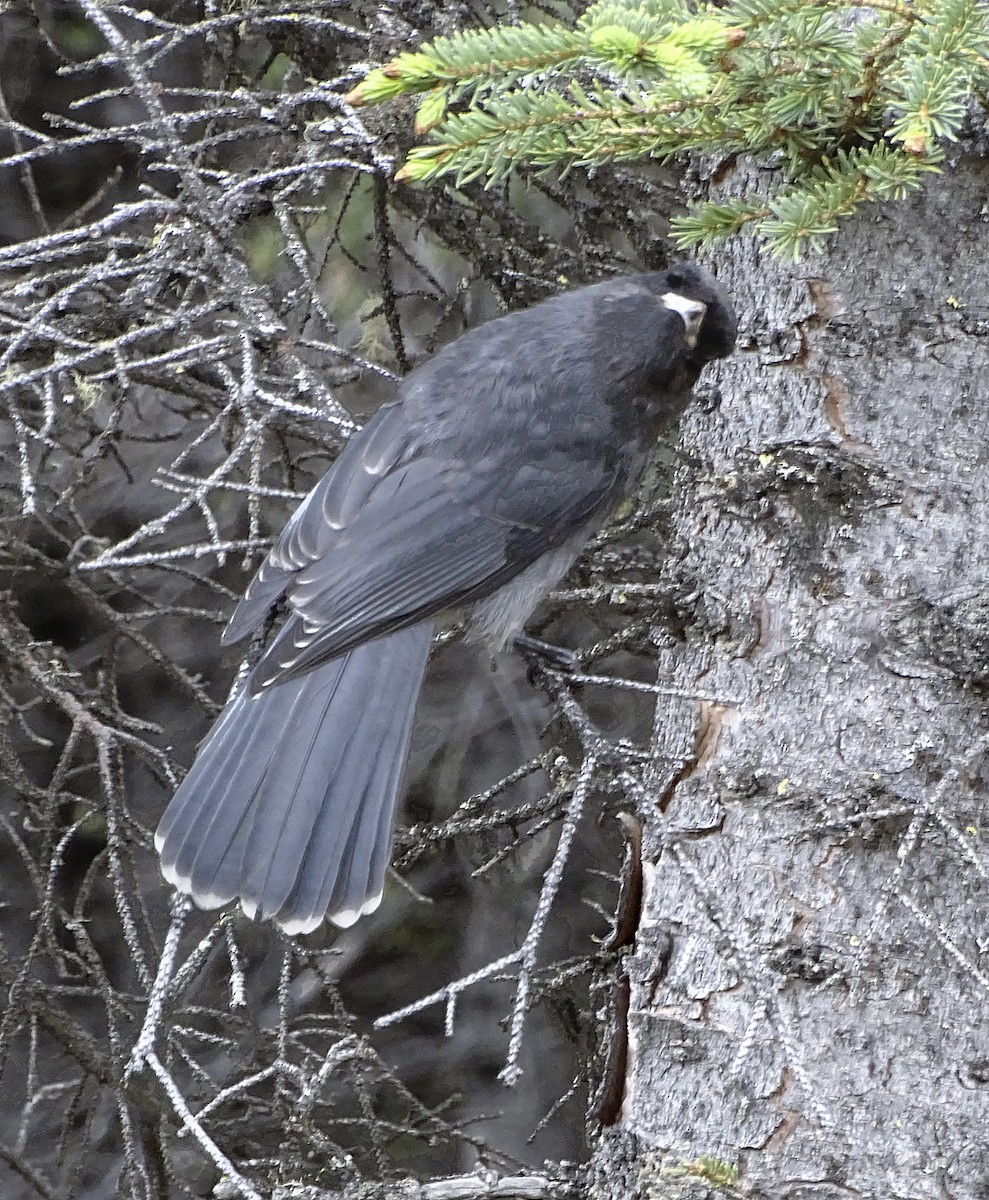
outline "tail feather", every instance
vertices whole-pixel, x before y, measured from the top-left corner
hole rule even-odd
[[[243,895],[257,898],[262,918],[273,917],[283,908],[294,887],[308,847],[312,844],[321,815],[328,815],[328,827],[344,833],[355,798],[342,786],[339,773],[339,742],[360,719],[360,711],[347,706],[346,682],[368,688],[373,695],[373,680],[366,676],[362,659],[355,656],[334,661],[316,673],[311,695],[305,696],[305,710],[293,712],[294,728],[285,730],[277,755],[278,775],[272,779],[272,793],[259,807],[251,824],[241,871]],[[264,697],[254,696],[252,704]]]
[[[193,883],[201,879],[209,894],[224,903],[238,897],[249,916],[272,916],[279,910],[279,897],[266,891],[257,877],[277,856],[282,843],[278,833],[285,828],[305,846],[326,791],[326,779],[318,770],[318,744],[322,718],[331,705],[335,681],[330,671],[327,678],[315,678],[308,688],[294,689],[281,703],[256,713],[256,699],[246,694],[236,699],[240,723],[236,735],[230,737],[234,750],[226,765],[226,780],[217,784],[215,769],[211,770],[209,782],[215,790],[215,812],[200,837],[192,874]],[[290,873],[281,900],[291,888],[297,864],[290,862],[281,865]]]
[[[383,889],[391,841],[392,812],[400,789],[413,725],[414,707],[390,702],[395,685],[389,678],[388,665],[379,661],[368,665],[368,679],[378,673],[371,686],[375,700],[372,709],[365,708],[346,740],[342,738],[336,772],[336,788],[351,799],[354,815],[345,844],[337,838],[338,855],[320,859],[316,849],[335,839],[331,828],[334,817],[328,806],[322,813],[290,904],[296,915],[293,929],[305,930],[314,928],[327,910],[337,925],[350,925],[364,913],[376,909]],[[424,661],[432,640],[432,623],[424,629],[419,624],[395,638],[421,632]],[[374,797],[392,797],[389,804],[374,803]]]
[[[155,838],[166,878],[205,908],[214,908],[237,898],[248,915],[274,918],[288,933],[311,931],[326,917],[346,926],[379,904],[387,866],[393,818],[401,787],[415,709],[433,633],[433,623],[427,622],[363,645],[305,675],[252,697],[248,681],[224,710],[163,817]]]
[[[387,819],[385,812],[378,812],[378,825],[369,838],[370,852],[366,893],[368,898],[362,908],[362,914],[372,911],[377,905],[383,892],[386,873],[390,859],[393,828],[393,822]],[[389,767],[388,777],[384,785],[386,790],[397,792],[401,788],[404,772],[404,761],[393,760]],[[406,712],[403,716],[403,723],[396,738],[407,748],[411,740],[415,712]]]
[[[328,905],[330,911],[335,913],[340,923],[352,923],[362,915],[363,907],[376,894],[370,889],[371,863],[379,832],[381,812],[372,805],[363,803],[358,821],[354,823],[346,855],[347,869],[338,873]],[[377,759],[373,776],[367,780],[367,790],[388,794],[396,790],[393,781],[393,760],[383,753]],[[398,729],[390,729],[383,739],[383,744],[400,744],[402,740]],[[325,882],[319,899],[325,900],[329,883]],[[390,824],[384,836],[387,845],[391,841]]]
[[[228,704],[204,742],[190,772],[176,792],[159,825],[155,839],[165,877],[178,889],[191,893],[202,908],[216,908],[236,897],[238,869],[231,865],[231,849],[238,844],[243,850],[257,789],[238,786],[240,764],[250,752],[251,745],[268,747],[269,757],[274,751],[273,740],[256,736],[256,727],[276,714],[255,712],[247,707],[245,694],[241,691]],[[265,764],[253,763],[256,779],[264,778]],[[212,864],[207,863],[205,851],[213,846]]]

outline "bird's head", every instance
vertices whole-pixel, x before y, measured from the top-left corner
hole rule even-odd
[[[695,264],[687,262],[671,267],[650,277],[651,289],[659,292],[666,307],[678,313],[684,322],[690,352],[689,360],[699,371],[707,362],[729,355],[735,345],[738,323],[734,309],[725,291],[707,271]]]

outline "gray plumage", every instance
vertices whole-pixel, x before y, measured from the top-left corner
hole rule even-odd
[[[290,608],[284,624],[213,727],[160,823],[156,838],[165,877],[207,909],[238,899],[248,915],[274,919],[289,932],[311,931],[325,917],[345,926],[377,906],[383,889],[392,825],[435,618],[446,609],[467,607],[470,636],[499,648],[519,631],[532,609],[569,568],[594,530],[638,482],[656,438],[671,435],[703,363],[731,351],[736,324],[730,303],[709,275],[689,264],[671,270],[609,281],[559,296],[466,333],[412,372],[387,404],[356,435],[293,515],[232,616],[222,641],[236,642],[257,628],[283,597]]]

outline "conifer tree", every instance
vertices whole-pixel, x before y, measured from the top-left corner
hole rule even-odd
[[[748,226],[762,236],[774,252],[791,259],[820,246],[841,220],[867,202],[901,198],[943,163],[945,142],[958,138],[972,96],[984,96],[989,84],[989,5],[983,0],[880,0],[857,6],[854,20],[845,0],[733,0],[723,5],[691,6],[683,0],[603,0],[588,7],[575,25],[522,23],[466,32],[435,40],[372,71],[348,96],[353,105],[380,103],[405,93],[421,93],[415,132],[427,139],[407,156],[398,178],[425,183],[450,175],[461,185],[477,178],[494,185],[519,167],[564,169],[648,158],[666,161],[691,153],[753,156],[778,166],[777,185],[767,194],[700,204],[674,222],[673,234],[682,246],[722,239]]]

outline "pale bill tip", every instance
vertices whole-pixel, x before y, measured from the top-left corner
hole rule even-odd
[[[667,292],[662,297],[664,305],[669,309],[678,313],[683,321],[686,328],[688,342],[691,346],[695,345],[707,307],[703,302],[691,299],[675,292]]]

